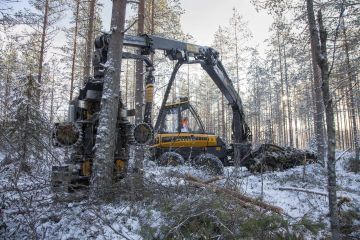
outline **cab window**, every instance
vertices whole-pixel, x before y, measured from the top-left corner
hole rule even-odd
[[[179,127],[178,121],[179,117],[178,113],[178,109],[171,109],[169,110],[168,110],[165,116],[165,120],[163,125],[162,132],[169,133],[173,133],[178,132],[178,125]]]
[[[202,133],[202,131],[198,122],[192,113],[189,108],[185,108],[187,109],[181,109],[181,115],[180,128],[181,132]]]

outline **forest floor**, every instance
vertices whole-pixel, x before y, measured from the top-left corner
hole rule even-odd
[[[189,174],[201,179],[208,179],[212,176],[188,166],[170,167],[160,167],[148,160],[145,165],[145,185],[148,186],[141,201],[134,201],[120,197],[110,203],[93,203],[88,200],[73,202],[53,202],[52,195],[48,182],[50,175],[44,175],[39,178],[34,178],[27,175],[19,175],[14,182],[14,170],[9,163],[4,163],[5,155],[0,153],[0,198],[1,202],[0,223],[0,238],[14,239],[159,239],[175,237],[189,217],[176,215],[179,211],[193,213],[195,206],[204,206],[203,200],[211,195],[207,189],[187,190],[191,187],[182,176]],[[319,232],[312,234],[306,232],[303,236],[307,239],[319,239],[328,236],[328,218],[327,197],[320,194],[326,192],[327,179],[326,174],[326,169],[319,164],[310,164],[282,171],[268,172],[261,174],[252,174],[244,168],[236,169],[232,167],[225,167],[225,178],[214,183],[218,187],[230,186],[244,194],[264,201],[284,210],[283,216],[290,223],[297,223],[305,218],[324,225]],[[359,237],[360,213],[360,174],[349,172],[346,167],[351,154],[344,154],[338,161],[336,166],[338,189],[338,195],[349,198],[339,209],[342,216],[348,216],[348,212],[352,212],[350,221],[358,227],[352,232],[348,233],[349,239]],[[293,190],[280,190],[281,187],[300,188],[317,192],[310,193]],[[226,202],[221,196],[219,202]]]

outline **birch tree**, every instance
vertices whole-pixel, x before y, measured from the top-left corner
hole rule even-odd
[[[336,201],[336,177],[335,166],[336,162],[335,155],[335,130],[332,95],[330,95],[329,78],[329,67],[327,57],[327,33],[323,24],[321,9],[318,13],[318,26],[317,28],[315,17],[313,4],[312,0],[306,0],[307,14],[311,39],[311,47],[313,59],[313,64],[320,67],[321,73],[323,100],[325,106],[327,131],[328,137],[327,165],[328,171],[328,194],[332,239],[340,239],[339,224]]]
[[[333,105],[333,101],[330,90],[330,70],[328,61],[327,56],[327,32],[323,23],[322,12],[320,9],[318,12],[318,22],[320,34],[320,52],[318,52],[318,64],[321,70],[322,84],[323,99],[325,107],[327,134],[328,139],[327,143],[328,147],[327,152],[328,186],[328,192],[330,216],[331,229],[332,235],[332,239],[339,239],[340,235],[338,214],[337,207],[336,165],[336,159],[335,155],[336,145],[335,135],[336,137]]]

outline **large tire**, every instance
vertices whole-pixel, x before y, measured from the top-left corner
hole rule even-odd
[[[179,153],[173,152],[166,152],[162,154],[158,160],[158,164],[161,166],[175,166],[184,164],[184,159]]]
[[[209,173],[217,175],[223,175],[224,173],[224,167],[222,163],[219,158],[212,154],[206,153],[207,154],[202,154],[196,157],[192,162],[194,166]]]

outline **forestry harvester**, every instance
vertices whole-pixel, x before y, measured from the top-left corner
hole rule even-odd
[[[219,58],[219,53],[212,48],[187,43],[155,36],[144,35],[140,36],[124,35],[124,46],[140,49],[140,54],[123,52],[123,59],[135,59],[144,61],[146,66],[144,123],[133,126],[128,118],[135,115],[135,110],[127,110],[120,98],[116,129],[117,133],[116,146],[114,157],[114,175],[121,178],[125,174],[129,157],[129,145],[134,144],[147,144],[151,146],[152,159],[163,165],[171,165],[184,163],[185,159],[196,166],[203,167],[217,174],[222,174],[223,166],[234,165],[247,167],[250,171],[259,171],[270,169],[288,168],[303,163],[304,159],[310,160],[315,158],[314,154],[304,151],[291,148],[286,149],[270,144],[264,144],[252,151],[251,142],[251,132],[245,121],[245,117],[242,102]],[[71,147],[72,151],[69,161],[64,166],[53,166],[52,183],[54,187],[64,186],[72,189],[89,183],[94,155],[94,148],[99,118],[100,105],[109,43],[109,35],[105,34],[95,39],[94,70],[94,76],[88,80],[76,98],[69,104],[69,122],[56,124],[54,135],[54,144]],[[178,70],[184,64],[199,64],[208,74],[225,97],[232,109],[232,142],[229,147],[225,143],[220,137],[206,132],[198,115],[186,97],[181,99],[177,102],[167,105],[167,100]],[[154,82],[153,63],[146,57],[156,50],[163,50],[166,56],[171,60],[176,61],[162,103],[155,126],[152,126],[151,114],[152,110]],[[185,119],[190,122],[186,130],[182,130]],[[156,136],[153,140],[153,132]]]

